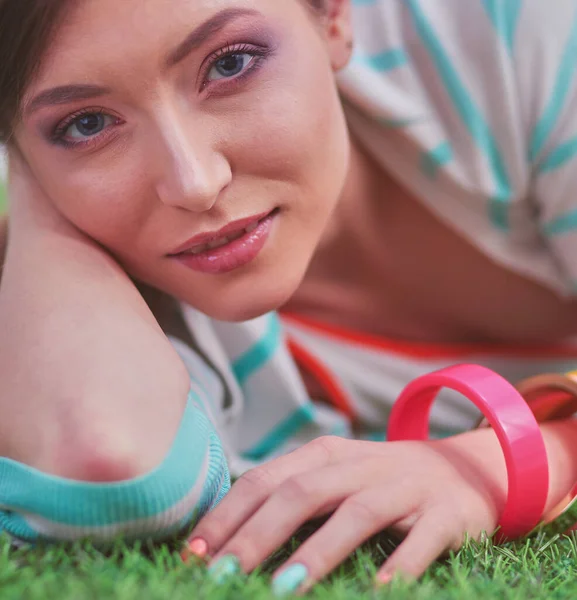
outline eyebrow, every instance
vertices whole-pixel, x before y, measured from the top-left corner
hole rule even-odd
[[[166,69],[171,68],[186,58],[192,52],[216,34],[232,21],[242,17],[255,16],[259,14],[256,10],[243,8],[229,8],[218,12],[191,32],[186,38],[175,50],[170,53],[165,62]]]
[[[67,85],[49,89],[40,93],[27,103],[23,111],[26,116],[44,107],[58,105],[67,104],[79,100],[85,100],[100,97],[110,93],[110,89],[98,86],[97,85]]]
[[[192,52],[220,31],[232,21],[241,17],[254,16],[258,14],[256,10],[240,8],[228,8],[217,13],[193,30],[178,47],[169,54],[165,60],[165,67],[169,69],[183,60]],[[101,97],[112,92],[109,88],[93,85],[69,85],[52,88],[41,92],[28,102],[24,108],[23,114],[28,115],[42,108],[70,103],[80,100],[86,100]]]

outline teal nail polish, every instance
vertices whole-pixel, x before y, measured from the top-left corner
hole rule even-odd
[[[218,584],[222,584],[232,577],[239,574],[241,570],[240,568],[240,564],[237,557],[233,555],[225,555],[208,568],[208,573],[211,580]]]
[[[308,570],[304,565],[296,563],[290,566],[280,573],[273,581],[273,592],[275,596],[282,596],[296,592],[307,579],[308,577]]]

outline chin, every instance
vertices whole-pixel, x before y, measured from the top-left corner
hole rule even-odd
[[[294,273],[290,275],[286,273],[281,277],[269,275],[262,277],[243,279],[214,291],[201,299],[197,297],[184,300],[208,316],[221,321],[232,322],[241,322],[251,320],[268,313],[277,310],[285,304],[295,292],[301,281],[304,273]]]
[[[277,310],[287,302],[296,289],[281,282],[285,285],[275,287],[275,288],[261,291],[253,288],[247,295],[235,294],[230,294],[230,300],[214,302],[209,305],[204,309],[199,306],[198,308],[208,316],[221,321],[234,322],[241,322],[251,320],[268,313]]]

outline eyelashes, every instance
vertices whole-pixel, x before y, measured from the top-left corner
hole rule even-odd
[[[261,67],[263,63],[273,52],[272,48],[245,44],[229,44],[210,55],[203,64],[199,75],[201,91],[206,91],[210,96],[220,92],[224,94],[231,93]],[[68,149],[83,149],[96,144],[101,144],[113,134],[116,128],[124,123],[120,117],[110,114],[109,110],[102,107],[88,107],[74,112],[58,123],[49,134],[49,143]],[[98,121],[105,126],[93,135],[83,135],[80,131],[81,121],[93,125]],[[218,73],[219,66],[223,68],[216,79],[211,80],[210,75],[216,69]],[[232,67],[232,76],[227,76],[226,71]],[[76,127],[76,133],[81,135],[69,135]],[[234,70],[236,65],[241,67],[239,71]],[[242,59],[242,64],[237,63]],[[248,61],[243,60],[248,57]]]
[[[230,45],[230,44],[211,55],[207,61],[207,66],[204,70],[202,78],[202,89],[206,88],[209,83],[208,78],[209,74],[222,63],[229,59],[239,58],[243,56],[247,56],[251,58],[250,63],[237,74],[232,76],[230,79],[234,78],[238,79],[250,74],[262,61],[271,54],[270,48],[259,48],[249,44],[243,44],[239,46]],[[223,74],[222,79],[228,79]]]
[[[68,116],[57,125],[51,134],[50,139],[51,143],[60,145],[66,148],[84,144],[90,139],[98,135],[87,135],[86,140],[76,141],[70,141],[66,135],[71,128],[80,124],[83,119],[89,120],[91,117],[95,117],[106,124],[107,120],[109,125],[120,125],[122,121],[120,118],[109,114],[106,109],[99,107],[88,107],[75,112]],[[104,127],[101,131],[105,131]]]

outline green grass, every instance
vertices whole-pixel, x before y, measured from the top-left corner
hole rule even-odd
[[[165,546],[146,553],[120,545],[106,556],[88,545],[78,545],[72,548],[54,548],[47,550],[13,550],[6,541],[0,540],[0,600],[89,600],[94,599],[147,600],[267,600],[272,597],[270,590],[270,572],[291,554],[285,549],[274,558],[269,569],[245,578],[235,578],[220,587],[210,581],[203,566],[195,564],[183,564],[178,554]],[[472,598],[476,600],[525,600],[546,598],[556,600],[577,598],[577,536],[573,533],[570,537],[536,537],[524,542],[497,547],[488,540],[481,543],[469,543],[458,553],[445,562],[434,565],[419,582],[410,584],[398,580],[385,589],[376,591],[373,586],[376,569],[393,547],[386,538],[373,543],[360,551],[327,581],[315,587],[308,597],[319,600],[460,600]],[[0,184],[0,213],[5,209],[5,192]]]
[[[54,548],[47,550],[13,550],[6,541],[0,540],[0,600],[89,600],[94,599],[147,600],[267,600],[272,597],[270,590],[270,572],[290,555],[285,548],[274,558],[269,569],[246,578],[236,578],[218,587],[207,577],[205,567],[195,564],[183,564],[178,554],[165,546],[146,553],[120,545],[106,556],[88,545],[78,545],[72,548]],[[556,600],[577,598],[577,536],[569,537],[537,537],[524,542],[497,547],[488,540],[481,543],[469,543],[458,553],[445,562],[434,565],[419,582],[410,584],[397,580],[387,588],[375,592],[373,585],[376,569],[393,545],[386,539],[375,542],[360,551],[327,581],[315,587],[308,597],[319,600],[458,600],[473,598],[477,600],[525,600],[546,598]],[[0,214],[5,208],[5,190],[0,184]]]
[[[71,549],[55,548],[45,551],[12,550],[5,541],[0,546],[0,599],[30,599],[87,600],[94,599],[145,600],[264,600],[270,598],[270,571],[233,579],[219,587],[211,582],[202,565],[181,563],[177,553],[166,547],[160,547],[147,554],[119,545],[107,557],[87,545],[78,545]],[[536,598],[559,599],[577,598],[577,537],[567,537],[541,538],[501,547],[493,546],[490,541],[469,544],[445,562],[434,565],[421,581],[411,584],[396,580],[386,589],[375,591],[372,584],[376,564],[384,558],[383,542],[373,544],[359,552],[328,581],[316,587],[308,597],[320,600],[436,600],[487,599],[524,600]],[[286,549],[275,559],[277,563],[288,556]]]

